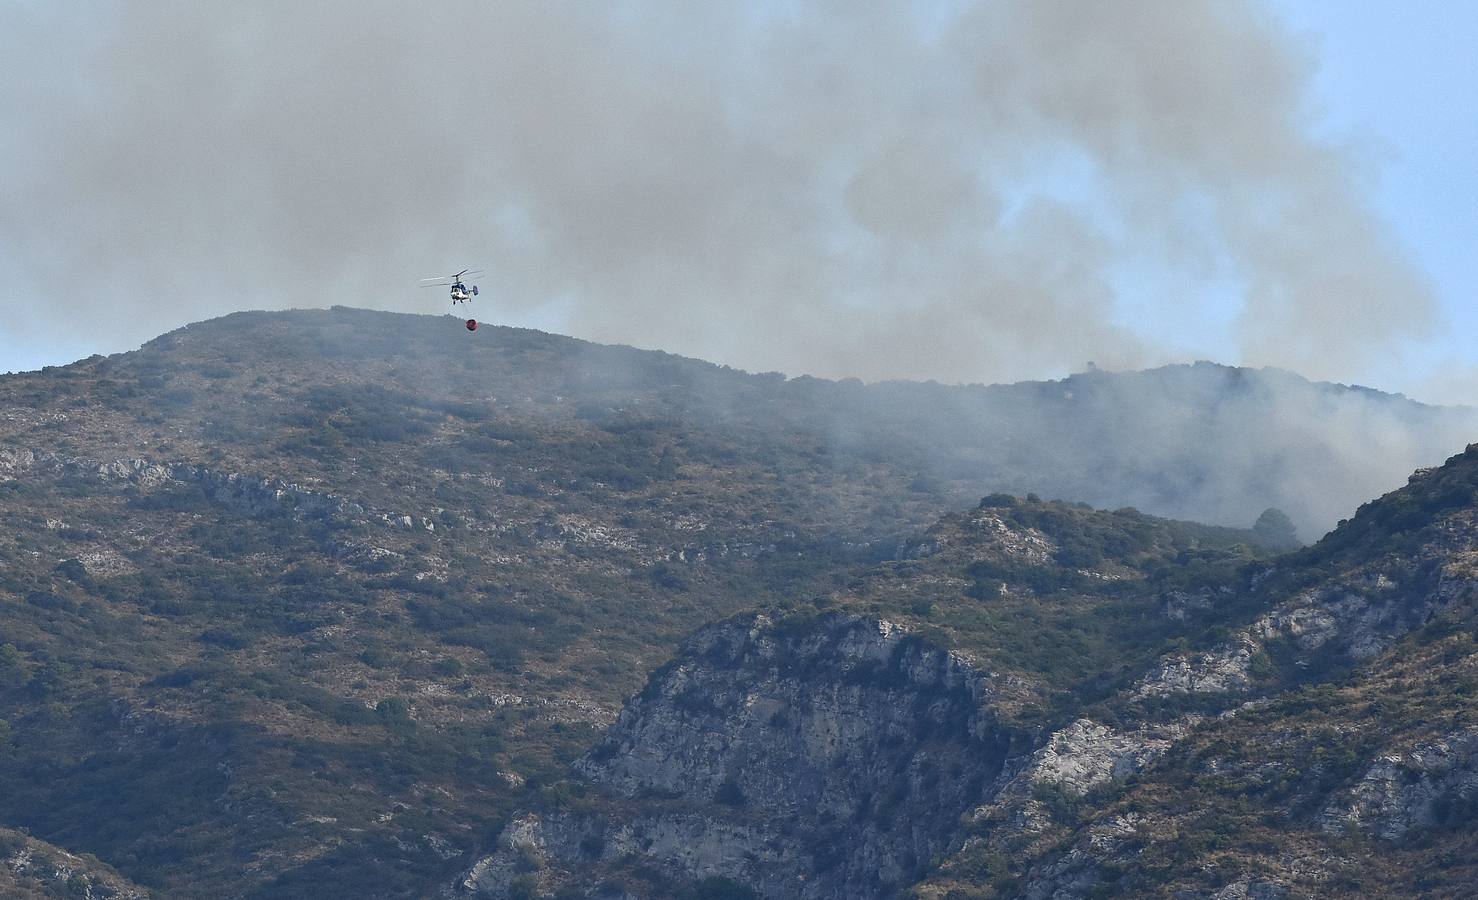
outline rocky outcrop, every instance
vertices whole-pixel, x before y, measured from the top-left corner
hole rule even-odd
[[[1049,537],[1036,528],[1013,527],[997,509],[983,506],[961,514],[953,523],[953,528],[937,526],[929,530],[928,537],[934,551],[961,541],[966,542],[974,555],[981,557],[994,557],[1028,565],[1047,565],[1058,548]]]
[[[1332,653],[1357,663],[1369,660],[1430,619],[1438,610],[1472,593],[1472,580],[1455,574],[1439,573],[1435,584],[1427,584],[1414,559],[1389,560],[1388,565],[1300,593],[1269,612],[1252,625],[1248,634],[1259,641],[1290,639],[1302,654]]]
[[[577,765],[577,773],[611,802],[603,812],[540,811],[521,815],[505,830],[494,853],[480,861],[463,881],[463,889],[503,897],[517,878],[532,879],[546,889],[565,883],[591,884],[601,870],[637,855],[679,881],[726,877],[769,897],[846,898],[882,896],[915,880],[930,859],[957,841],[961,815],[980,803],[1002,771],[1015,736],[991,714],[990,678],[959,658],[886,621],[836,615],[801,626],[774,623],[762,616],[703,629],[627,708],[601,745]]]
[[[1121,780],[1139,771],[1152,760],[1163,754],[1173,741],[1184,734],[1185,727],[1180,725],[1134,733],[1123,733],[1087,719],[1080,719],[1053,734],[1044,746],[1033,754],[1031,763],[1025,774],[1030,784],[1060,787],[1075,795],[1081,795],[1112,780]]]
[[[14,480],[17,472],[23,472],[36,464],[36,454],[31,450],[19,448],[8,448],[0,447],[0,481]]]
[[[1078,719],[1054,733],[1026,759],[1010,761],[989,802],[971,812],[969,819],[976,834],[967,844],[983,844],[1004,853],[1014,845],[1052,831],[1054,816],[1049,804],[1054,796],[1074,803],[1095,790],[1138,774],[1160,757],[1195,724],[1195,716],[1165,725],[1150,725],[1131,731],[1119,731],[1088,719]],[[1139,822],[1138,814],[1095,823],[1084,848],[1051,863],[1049,881],[1057,885],[1057,875],[1062,875],[1068,882],[1090,886],[1096,882],[1097,858],[1116,849]]]
[[[1204,588],[1194,591],[1175,590],[1167,591],[1162,599],[1164,615],[1169,619],[1180,622],[1190,620],[1215,607],[1219,603],[1232,597],[1234,592],[1226,586],[1220,586],[1216,589]]]
[[[331,492],[322,491],[285,480],[236,472],[221,472],[205,466],[175,462],[161,462],[140,458],[100,460],[22,449],[0,448],[0,482],[37,472],[132,485],[146,493],[181,485],[197,484],[207,499],[237,514],[254,518],[285,514],[308,518],[329,518],[408,529],[435,531],[433,519],[371,508]]]
[[[143,900],[151,895],[148,891],[129,881],[91,856],[81,856],[18,831],[0,827],[0,896],[11,897],[54,896],[78,897],[82,900]]]
[[[1475,551],[1474,531],[1454,530],[1446,534],[1442,554],[1450,563],[1436,567],[1425,559],[1399,556],[1384,558],[1340,578],[1297,593],[1277,604],[1218,648],[1195,654],[1176,653],[1165,658],[1135,686],[1134,696],[1141,699],[1179,694],[1228,694],[1245,691],[1253,685],[1253,658],[1274,644],[1287,644],[1297,665],[1304,666],[1319,658],[1353,665],[1369,661],[1449,607],[1471,601],[1478,593],[1478,578],[1470,561]]]
[[[1382,755],[1365,772],[1358,783],[1346,794],[1333,801],[1320,816],[1320,824],[1326,831],[1337,833],[1353,828],[1387,841],[1398,841],[1413,833],[1439,827],[1467,827],[1478,815],[1478,731],[1465,731],[1418,745],[1405,752]]]
[[[1225,886],[1211,895],[1212,900],[1282,900],[1289,896],[1288,888],[1278,883],[1262,880],[1249,879],[1237,881]]]
[[[930,858],[1029,859],[1008,895],[1053,900],[1112,893],[1148,840],[1159,845],[1207,828],[1193,813],[1169,817],[1128,807],[1091,812],[1112,783],[1148,776],[1171,748],[1207,723],[1236,719],[1285,674],[1295,680],[1331,661],[1357,667],[1447,609],[1471,601],[1475,582],[1467,531],[1451,529],[1438,562],[1397,555],[1368,558],[1318,583],[1280,591],[1275,574],[1243,588],[1271,601],[1216,647],[1165,656],[1127,689],[1106,701],[1111,719],[1075,718],[1041,740],[1009,732],[991,712],[1005,683],[890,622],[836,615],[802,625],[757,617],[705,629],[630,702],[602,743],[575,770],[597,799],[522,813],[460,884],[465,891],[500,897],[527,887],[553,893],[568,885],[592,885],[637,859],[673,879],[666,887],[633,896],[668,896],[701,879],[722,876],[767,897],[870,897],[890,895],[924,875]],[[1478,815],[1478,734],[1464,733],[1374,761],[1357,786],[1332,801],[1317,783],[1297,792],[1298,819],[1337,834],[1354,828],[1387,841]],[[1306,881],[1321,883],[1346,864],[1316,853],[1281,855],[1268,871],[1247,868],[1203,879],[1190,897],[1276,898]],[[996,528],[994,515],[982,509],[966,523],[997,539],[989,553],[1034,558],[1044,547]],[[1186,618],[1235,597],[1229,588],[1176,601]],[[1178,695],[1200,695],[1193,707],[1143,702]],[[936,552],[947,552],[954,531],[935,529]],[[936,873],[943,884],[965,870],[946,863]]]
[[[1136,699],[1177,694],[1222,694],[1246,688],[1250,683],[1249,668],[1253,654],[1258,651],[1258,644],[1245,637],[1235,643],[1216,650],[1194,655],[1177,654],[1166,658],[1140,682],[1134,692]]]
[[[229,507],[240,514],[254,517],[287,512],[303,516],[336,517],[359,519],[370,514],[364,507],[333,494],[317,491],[276,479],[257,477],[241,473],[223,473],[194,465],[170,465],[168,469],[170,480],[198,483],[211,500]],[[378,513],[378,518],[386,522],[411,518],[387,513]],[[413,527],[413,520],[401,523],[406,527]]]

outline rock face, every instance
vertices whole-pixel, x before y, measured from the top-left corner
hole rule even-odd
[[[1478,634],[1467,624],[1478,601],[1478,512],[1447,503],[1447,489],[1382,502],[1326,548],[1286,560],[1246,581],[1246,597],[1227,587],[1174,599],[1179,608],[1210,616],[1216,603],[1240,604],[1239,619],[1200,649],[1167,653],[1096,708],[1081,708],[1030,737],[1002,724],[1008,683],[886,621],[837,615],[813,621],[774,623],[761,616],[705,629],[630,702],[602,743],[575,767],[588,795],[522,813],[462,881],[462,888],[500,897],[619,882],[631,897],[680,896],[705,878],[724,878],[765,897],[884,897],[911,886],[922,898],[991,885],[995,896],[1061,900],[1102,895],[1252,898],[1295,896],[1311,884],[1330,897],[1362,878],[1391,877],[1338,843],[1364,836],[1387,844],[1427,831],[1437,840],[1478,818],[1478,739],[1470,709],[1434,731],[1444,704],[1420,705],[1454,688],[1472,694]],[[1372,719],[1333,683],[1381,694],[1389,690],[1391,684],[1435,679],[1404,697],[1402,712]],[[1431,522],[1417,535],[1381,527],[1405,507],[1424,510]],[[963,522],[993,537],[993,514],[983,509]],[[623,881],[635,861],[668,880]],[[949,553],[956,529],[931,534],[937,553]],[[998,554],[1011,561],[1041,548],[1024,542]],[[1371,662],[1403,660],[1408,670],[1398,677]],[[1404,716],[1407,737],[1398,737],[1385,720]],[[1185,861],[1187,841],[1204,843],[1193,865]],[[1246,813],[1247,797],[1256,797],[1263,814]],[[1433,521],[1431,507],[1456,511]],[[1306,696],[1289,688],[1323,685]]]
[[[38,471],[103,482],[130,483],[146,493],[173,486],[195,485],[207,499],[238,515],[255,518],[288,514],[305,518],[335,519],[358,524],[375,524],[435,531],[434,522],[423,516],[414,516],[370,508],[335,494],[279,479],[238,472],[221,472],[205,466],[134,458],[102,460],[21,449],[0,448],[0,482],[17,480]]]
[[[1415,832],[1436,827],[1466,827],[1478,813],[1478,730],[1450,734],[1444,739],[1420,744],[1405,752],[1384,755],[1375,761],[1351,790],[1326,808],[1319,822],[1327,832],[1337,833],[1353,827],[1387,841],[1397,841]]]
[[[1221,694],[1243,689],[1250,683],[1249,670],[1251,660],[1258,647],[1252,640],[1244,638],[1236,643],[1220,649],[1192,656],[1174,655],[1163,660],[1155,670],[1145,677],[1135,692],[1135,697],[1142,698],[1175,694]]]
[[[989,679],[966,663],[889,622],[846,616],[830,616],[803,628],[781,628],[762,616],[703,629],[690,641],[678,662],[658,671],[597,748],[577,766],[578,773],[626,808],[627,815],[559,812],[520,815],[503,833],[496,853],[478,863],[463,882],[466,889],[503,897],[516,877],[535,880],[545,889],[562,883],[593,884],[602,868],[636,853],[677,880],[728,877],[768,897],[850,898],[882,896],[915,880],[928,861],[956,840],[961,816],[983,800],[1007,759],[1014,737],[991,715]]]
[[[1277,604],[1218,648],[1196,654],[1175,654],[1167,657],[1140,681],[1133,694],[1137,698],[1246,692],[1252,685],[1254,657],[1281,643],[1301,667],[1320,661],[1357,665],[1368,662],[1446,609],[1472,602],[1478,594],[1478,574],[1471,561],[1478,552],[1478,529],[1454,528],[1441,535],[1441,544],[1428,549],[1425,556],[1383,555],[1329,582],[1299,592]]]
[[[1137,772],[1165,751],[1184,729],[1180,727],[1164,728],[1155,733],[1124,734],[1087,719],[1080,719],[1053,734],[1044,746],[1034,754],[1027,776],[1031,784],[1059,786],[1073,794],[1080,795],[1112,780],[1121,780]]]

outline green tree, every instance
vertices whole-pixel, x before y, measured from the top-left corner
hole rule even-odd
[[[18,686],[26,681],[28,677],[23,656],[13,644],[7,643],[0,645],[0,688],[8,688]]]
[[[1262,512],[1253,526],[1253,531],[1268,544],[1277,548],[1290,548],[1300,546],[1300,542],[1296,534],[1296,529],[1290,518],[1281,509],[1270,507]]]

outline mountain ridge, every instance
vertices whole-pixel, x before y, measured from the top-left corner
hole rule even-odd
[[[399,382],[424,399],[442,395],[444,409],[487,407],[488,386],[505,384],[504,410],[547,418],[582,414],[595,425],[620,421],[652,427],[662,417],[681,428],[736,428],[772,446],[803,436],[824,454],[892,459],[913,469],[920,487],[937,486],[959,507],[995,490],[1063,497],[1105,507],[1135,506],[1158,515],[1244,527],[1270,506],[1285,509],[1308,538],[1324,532],[1368,498],[1396,486],[1415,468],[1437,463],[1478,430],[1478,411],[1431,406],[1369,389],[1312,382],[1281,372],[1198,363],[1130,373],[1082,372],[1059,381],[953,386],[924,382],[860,382],[749,373],[655,351],[613,347],[526,330],[490,326],[474,335],[455,333],[452,318],[337,309],[280,313],[240,313],[176,330],[132,353],[89,362],[105,371],[137,371],[148,379],[169,376],[173,388],[155,385],[177,414],[218,416],[213,430],[202,428],[192,449],[197,457],[238,437],[266,438],[270,433],[210,396],[227,388],[247,396],[265,392],[231,380],[230,362],[313,367],[346,388],[375,381],[364,399],[402,406],[407,398],[383,391]],[[346,399],[320,395],[296,400],[315,408]],[[366,444],[351,431],[330,439]],[[455,456],[428,460],[428,464],[457,465]]]
[[[1115,501],[1095,510],[1073,491],[1126,485],[1184,506],[1236,496],[1245,526],[1287,485],[1383,452],[1385,437],[1350,446],[1331,439],[1379,424],[1411,453],[1468,427],[1461,413],[1319,387],[1288,400],[1259,375],[1204,367],[1158,374],[1180,393],[1145,401],[1132,378],[1097,373],[1072,384],[1005,386],[1005,401],[942,385],[871,385],[745,373],[676,357],[491,326],[470,336],[455,319],[335,310],[237,315],[170,333],[139,351],[0,380],[0,781],[0,824],[106,863],[131,885],[169,897],[405,896],[452,890],[519,815],[593,797],[578,769],[644,688],[682,668],[679,647],[702,629],[766,616],[782,632],[842,616],[896,623],[899,643],[932,648],[989,676],[993,720],[1066,769],[1097,773],[1171,748],[1175,721],[1209,696],[1176,685],[1239,684],[1300,690],[1301,657],[1283,639],[1339,597],[1317,597],[1265,625],[1285,642],[1245,649],[1237,636],[1302,587],[1367,556],[1420,553],[1433,510],[1468,510],[1464,478],[1440,468],[1358,514],[1323,542],[1287,557],[1288,535],[1155,516]],[[904,853],[880,827],[869,846],[887,856],[899,890],[918,877],[979,887],[970,859],[951,864],[956,831],[923,833]],[[1021,784],[1017,804],[1001,814],[1041,825],[1039,859],[1070,833],[1046,813],[1096,810],[1071,796]],[[695,887],[634,859],[619,863],[632,885],[665,883],[673,896]],[[1328,671],[1367,664],[1333,654],[1354,631],[1335,626]],[[888,658],[873,673],[904,707]],[[985,882],[1038,877],[988,866]],[[1128,700],[1150,671],[1165,689]],[[836,809],[862,810],[863,793],[842,793]],[[1309,422],[1328,413],[1341,429],[1310,433]],[[836,823],[808,823],[813,838]]]

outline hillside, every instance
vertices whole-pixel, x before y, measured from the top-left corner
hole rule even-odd
[[[992,698],[974,740],[997,736],[982,784],[1083,716],[1124,732],[1169,726],[1191,707],[1171,691],[1122,705],[1146,671],[1186,669],[1320,578],[1375,558],[1423,552],[1432,509],[1466,509],[1461,478],[1436,501],[1385,498],[1317,545],[1271,563],[1287,536],[1156,517],[1125,506],[1246,526],[1273,504],[1304,522],[1329,499],[1396,466],[1434,462],[1469,414],[1282,375],[1205,365],[991,388],[834,382],[749,374],[673,356],[490,326],[470,336],[452,319],[340,310],[240,314],[178,330],[132,353],[0,379],[0,741],[0,827],[25,829],[53,853],[97,858],[119,885],[172,897],[422,896],[467,880],[520,815],[567,808],[614,823],[633,808],[623,732],[676,672],[734,685],[749,665],[694,667],[677,653],[718,633],[780,630],[784,672],[817,670],[910,709],[884,658],[871,688],[802,639],[807,629],[898,628],[886,635]],[[921,826],[905,847],[880,828],[867,845],[901,885],[916,877],[954,878],[930,860],[959,851],[961,833]],[[1347,672],[1348,660],[1299,660],[1273,642],[1245,655],[1267,695],[1303,689],[1305,671]],[[634,886],[679,893],[697,869],[643,868],[637,858],[597,862]],[[695,766],[671,769],[713,793],[636,798],[669,805],[710,804],[728,774]],[[1369,432],[1366,445],[1348,448],[1309,427],[1320,415]],[[853,735],[860,772],[882,773],[865,733]],[[914,747],[900,730],[886,764],[910,766]],[[832,824],[809,819],[791,843],[825,836]],[[938,737],[957,733],[956,707],[943,706]],[[864,800],[850,785],[837,802],[854,816]],[[831,868],[851,879],[866,864],[837,858]],[[1071,837],[1063,823],[1030,852]],[[701,706],[720,731],[727,705]]]
[[[335,310],[236,314],[169,333],[133,353],[4,378],[5,439],[31,449],[56,449],[91,458],[145,457],[281,478],[383,503],[379,483],[392,471],[411,489],[459,485],[490,471],[523,473],[514,485],[638,492],[682,468],[736,474],[760,500],[788,504],[809,520],[871,535],[903,522],[922,527],[940,510],[965,507],[991,491],[1065,498],[1110,509],[1128,506],[1168,517],[1246,528],[1269,506],[1286,510],[1307,540],[1319,536],[1363,501],[1398,486],[1412,469],[1438,463],[1478,431],[1478,410],[1428,406],[1368,389],[1309,382],[1288,373],[1199,364],[1126,373],[1088,372],[1059,381],[987,386],[894,382],[871,385],[743,372],[657,352],[597,345],[544,333],[488,326],[471,336],[446,317]],[[61,415],[86,416],[86,428],[65,426]],[[728,481],[707,493],[730,496]]]
[[[1414,476],[1410,485],[1362,507],[1355,517],[1318,545],[1285,558],[1265,579],[1272,606],[1208,654],[1187,660],[1189,671],[1226,668],[1234,647],[1239,664],[1217,690],[1166,691],[1208,718],[1186,719],[1190,729],[1156,764],[1085,803],[1069,803],[1060,817],[1062,830],[1036,843],[1035,856],[1005,895],[1038,894],[1071,885],[1065,896],[1111,891],[1144,896],[1177,896],[1176,891],[1262,891],[1264,896],[1470,897],[1478,863],[1471,823],[1478,814],[1478,763],[1474,691],[1478,660],[1478,445],[1438,469]]]
[[[1036,583],[1027,606],[1068,609],[1089,623],[1078,639],[1112,635],[1095,627],[1135,611],[1140,635],[1159,652],[1139,656],[1119,633],[1114,659],[1094,659],[1091,639],[1076,647],[1019,645],[1059,630],[1036,623],[1015,635],[1005,626],[1022,615],[1019,579],[1064,573],[1048,563],[1064,541],[1023,522],[1058,510],[986,505],[971,515],[946,519],[917,571],[885,591],[846,591],[824,617],[750,617],[705,629],[630,702],[604,740],[574,767],[572,784],[515,815],[490,852],[469,869],[463,887],[490,897],[544,895],[600,884],[614,896],[842,897],[907,895],[934,898],[1470,896],[1478,858],[1470,825],[1478,811],[1478,742],[1473,695],[1478,660],[1478,458],[1478,446],[1362,510],[1324,542],[1273,562],[1222,568],[1189,593],[1120,560],[1105,560],[1100,577],[1116,571],[1130,588],[1076,601],[1074,585]],[[949,562],[952,550],[1005,577],[967,615],[919,604],[923,596],[967,604],[931,564]],[[1093,677],[1056,696],[1044,687],[1069,684],[1041,664],[1079,659]],[[1081,525],[1113,526],[1111,514],[1091,513]]]
[[[81,897],[97,900],[136,900],[149,896],[146,890],[122,877],[117,872],[94,858],[76,855],[12,829],[0,828],[0,895],[13,900],[46,900]]]

